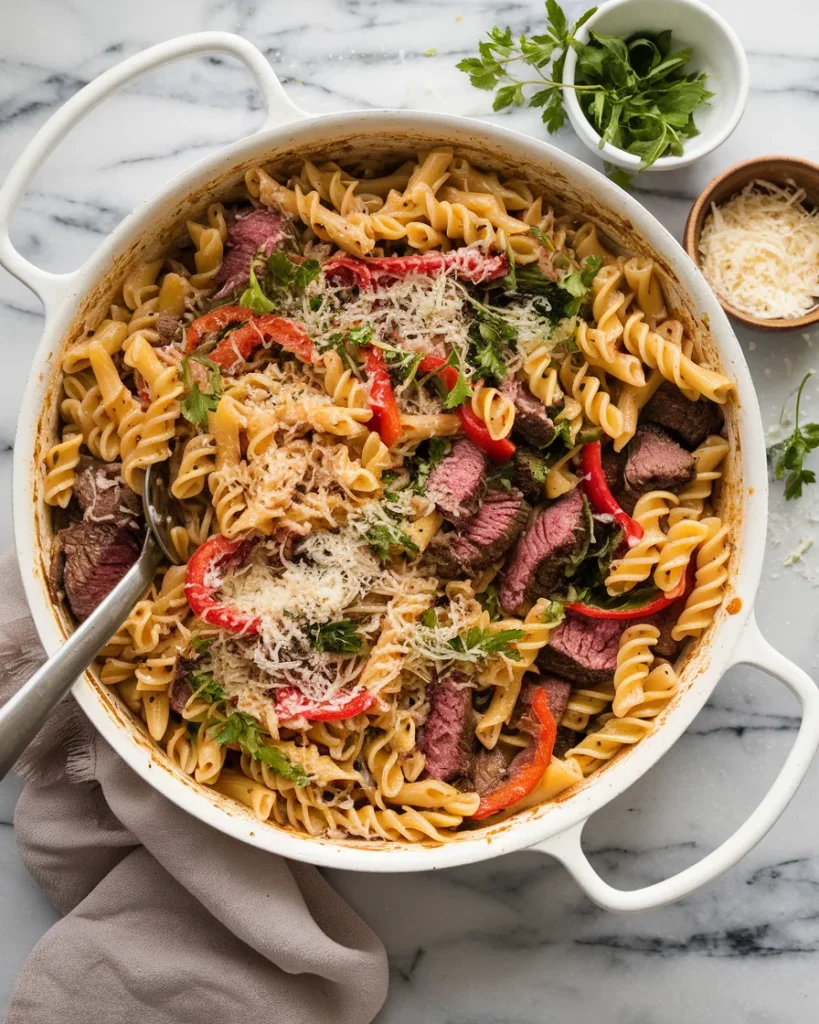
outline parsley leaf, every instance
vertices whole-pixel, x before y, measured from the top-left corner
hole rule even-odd
[[[215,703],[227,700],[227,694],[210,674],[198,672],[192,672],[188,678],[188,682],[192,691],[192,697],[204,700],[209,703]]]
[[[490,621],[497,621],[505,617],[500,605],[499,598],[498,584],[493,580],[482,593],[477,596],[480,603],[489,616]]]
[[[356,630],[356,625],[351,619],[342,619],[342,620],[315,625],[310,628],[311,644],[316,651],[349,654],[354,654],[360,652],[362,648],[362,639]]]
[[[452,445],[450,439],[439,437],[432,437],[428,443],[428,453],[427,458],[418,460],[415,469],[413,486],[415,491],[420,494],[424,492],[428,478],[431,472],[451,450]]]
[[[497,631],[487,630],[481,630],[479,626],[473,626],[464,634],[460,634],[449,641],[449,647],[460,654],[471,653],[477,653],[485,657],[494,654],[502,654],[511,660],[516,661],[520,660],[520,654],[518,650],[511,646],[512,642],[522,639],[524,634],[522,629],[510,629]]]
[[[803,390],[808,380],[816,371],[810,370],[803,378],[797,391],[795,413],[795,428],[791,435],[783,441],[769,447],[768,456],[771,461],[775,460],[774,471],[777,480],[782,480],[786,473],[784,493],[786,500],[798,499],[802,496],[803,486],[816,482],[815,471],[803,469],[804,458],[807,454],[819,446],[819,424],[811,423],[800,428],[800,406]]]
[[[508,348],[517,340],[517,330],[510,321],[470,296],[469,301],[474,318],[469,330],[470,348],[470,358],[475,368],[477,376],[502,381],[506,378],[508,372],[504,356]]]
[[[365,534],[366,541],[382,562],[387,562],[391,558],[393,547],[399,547],[410,553],[418,553],[419,549],[417,545],[404,531],[398,522],[390,523],[380,523],[372,525]]]
[[[450,410],[456,408],[469,399],[472,393],[470,384],[459,365],[458,367],[458,376],[455,384],[445,396],[442,406],[444,410]]]
[[[265,745],[262,741],[259,731],[259,724],[254,717],[244,712],[235,711],[225,721],[212,726],[207,730],[218,744],[236,744],[245,753],[254,759],[264,762],[277,774],[294,782],[300,787],[305,787],[310,781],[302,765],[292,764],[286,754],[277,747]]]
[[[671,31],[636,34],[626,40],[591,30],[588,43],[580,43],[575,35],[597,8],[586,11],[570,29],[566,16],[556,0],[547,0],[547,32],[513,39],[510,29],[493,28],[479,45],[479,55],[461,60],[456,67],[468,74],[472,85],[481,90],[495,90],[493,110],[526,104],[540,110],[543,123],[550,134],[560,129],[567,120],[563,104],[563,72],[567,52],[571,47],[577,55],[574,87],[584,114],[602,141],[639,157],[645,169],[665,154],[681,155],[684,140],[698,134],[693,114],[714,95],[706,89],[706,76],[685,70],[693,54],[687,48],[672,53]],[[629,177],[620,171],[610,171],[612,179],[625,188]],[[525,77],[517,77],[512,71],[523,67]],[[527,93],[529,86],[536,86],[535,92]]]
[[[596,256],[588,256],[584,260],[580,268],[570,273],[559,283],[559,287],[573,298],[566,301],[563,308],[563,317],[569,317],[577,315],[585,298],[589,291],[602,263],[601,258]]]
[[[208,413],[216,410],[222,395],[223,387],[219,366],[203,356],[192,355],[183,357],[180,363],[180,374],[187,393],[180,406],[182,414],[186,419],[201,428],[206,429],[208,422]],[[208,390],[203,392],[193,379],[190,368],[190,359],[206,367],[208,378]]]
[[[372,344],[382,350],[388,370],[400,383],[409,383],[415,378],[418,367],[423,358],[423,353],[412,352],[391,346],[383,342],[373,341]]]
[[[276,308],[275,303],[268,298],[258,281],[252,260],[249,275],[249,284],[239,299],[239,305],[248,308],[258,315],[274,312]]]
[[[297,291],[302,291],[314,280],[318,277],[321,268],[319,262],[313,259],[307,259],[298,264],[293,261],[281,250],[276,250],[267,258],[266,265],[268,277],[268,283],[269,287]]]

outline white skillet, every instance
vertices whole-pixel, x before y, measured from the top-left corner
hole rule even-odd
[[[35,355],[19,418],[14,457],[14,514],[16,539],[28,601],[46,651],[54,653],[70,629],[62,613],[51,604],[45,580],[51,530],[42,497],[41,456],[53,439],[56,423],[57,356],[64,344],[101,317],[123,275],[140,260],[156,256],[178,234],[186,216],[196,215],[241,179],[248,166],[285,156],[293,166],[301,156],[329,151],[342,160],[346,151],[412,150],[437,142],[450,142],[507,171],[516,170],[569,204],[591,211],[606,231],[634,251],[657,259],[669,289],[698,319],[686,326],[706,336],[709,321],[713,344],[705,337],[705,349],[737,383],[738,402],[729,424],[737,449],[726,475],[724,512],[732,520],[737,547],[731,572],[736,615],[721,611],[714,626],[682,666],[683,689],[651,735],[555,802],[527,811],[493,828],[460,834],[453,842],[437,846],[310,838],[256,820],[243,807],[196,783],[170,764],[112,692],[87,673],[76,683],[72,694],[104,737],[139,775],[181,807],[224,832],[273,853],[333,868],[370,871],[431,870],[488,859],[514,850],[535,849],[559,859],[594,901],[612,910],[639,911],[679,899],[731,867],[764,836],[784,810],[805,775],[819,743],[819,693],[808,675],[763,640],[752,614],[765,544],[768,490],[764,440],[756,396],[740,347],[719,304],[680,246],[660,224],[632,198],[589,167],[545,143],[496,127],[459,117],[404,111],[351,112],[312,118],[291,104],[261,52],[239,36],[204,32],[163,43],[123,61],[77,93],[40,130],[15,165],[0,192],[0,263],[42,299],[46,317],[44,336]],[[144,72],[182,57],[217,52],[235,56],[251,69],[269,112],[259,132],[200,162],[139,206],[77,271],[58,275],[38,268],[15,251],[9,237],[9,220],[34,174],[66,133],[104,98]],[[674,877],[635,891],[619,891],[599,878],[580,847],[584,822],[643,775],[684,732],[729,667],[738,663],[754,664],[785,684],[799,699],[803,718],[792,749],[767,794],[741,827],[715,851]]]

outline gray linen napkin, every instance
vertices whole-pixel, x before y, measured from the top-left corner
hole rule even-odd
[[[70,696],[53,714],[17,766],[27,781],[14,816],[21,859],[64,918],[51,928],[31,954],[14,989],[6,1024],[51,1024],[55,1021],[88,1024],[201,1024],[212,1021],[248,1024],[366,1024],[376,1015],[388,992],[386,954],[379,940],[313,867],[283,860],[219,833],[182,811],[141,780],[94,731]],[[12,551],[0,557],[0,702],[4,702],[45,658],[25,601],[16,555]]]

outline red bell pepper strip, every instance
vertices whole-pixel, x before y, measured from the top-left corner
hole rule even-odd
[[[220,535],[214,535],[196,550],[188,562],[185,587],[185,594],[189,605],[196,616],[204,622],[233,633],[249,636],[258,634],[261,620],[218,602],[214,596],[219,587],[219,575],[222,570],[242,564],[253,545],[253,541],[228,539]]]
[[[434,276],[452,269],[459,278],[478,284],[503,277],[508,271],[508,257],[504,254],[488,254],[479,249],[471,247],[463,247],[446,253],[434,252],[401,256],[360,259],[340,254],[325,262],[322,269],[326,277],[345,280],[363,290],[375,288],[384,282],[398,280],[410,275]]]
[[[275,692],[276,713],[281,720],[288,720],[294,718],[303,718],[314,721],[333,721],[351,718],[368,709],[375,701],[374,695],[362,688],[352,692],[347,701],[342,704],[323,704],[308,697],[295,687],[284,687]]]
[[[535,788],[543,776],[550,762],[556,737],[556,724],[550,708],[546,688],[539,687],[530,705],[536,721],[532,730],[533,743],[516,755],[509,767],[509,773],[504,783],[483,796],[477,810],[471,817],[479,820],[486,818],[510,807],[529,795]]]
[[[564,606],[566,610],[590,618],[623,620],[642,619],[662,611],[686,595],[693,589],[694,581],[694,564],[692,559],[689,563],[686,574],[682,577],[678,585],[672,590],[662,594],[642,607],[625,609],[607,609],[579,602],[568,603]]]
[[[365,369],[369,379],[369,406],[373,414],[373,424],[385,445],[389,448],[397,441],[403,431],[399,408],[396,401],[383,353],[378,347],[370,346],[367,350]]]
[[[622,509],[610,491],[602,465],[602,448],[600,440],[584,444],[581,453],[581,465],[583,473],[583,488],[595,512],[611,515],[618,526],[623,530],[624,538],[629,548],[633,548],[643,536],[643,527]]]
[[[209,356],[210,360],[230,372],[241,362],[248,358],[253,351],[265,342],[272,341],[306,363],[313,363],[315,354],[313,341],[302,326],[294,321],[271,314],[267,314],[252,319],[223,338]]]
[[[254,318],[254,313],[250,309],[236,305],[223,305],[212,310],[194,320],[188,327],[185,333],[185,352],[190,355],[201,343],[203,338],[208,334],[222,330],[232,324],[245,322]]]
[[[469,406],[462,404],[457,409],[465,435],[494,461],[505,462],[513,457],[517,447],[507,437],[496,441],[492,438],[486,425],[472,410]],[[439,356],[426,355],[419,365],[419,371],[422,375],[437,372],[446,390],[450,392],[457,382],[458,372],[454,366],[444,366],[446,360]]]
[[[306,363],[314,362],[315,350],[312,340],[303,327],[295,321],[270,314],[258,316],[253,314],[251,310],[239,306],[227,305],[215,309],[194,320],[188,328],[185,337],[185,350],[189,353],[196,349],[205,335],[236,323],[243,323],[221,340],[209,356],[210,360],[229,372],[261,345],[269,341],[274,342]]]

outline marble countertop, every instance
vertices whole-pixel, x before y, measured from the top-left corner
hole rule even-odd
[[[330,872],[333,881],[383,938],[391,954],[393,987],[380,1021],[392,1024],[496,1024],[604,1017],[611,1023],[711,1021],[805,1024],[816,1021],[819,985],[819,766],[815,766],[795,800],[766,839],[729,875],[674,907],[625,918],[610,915],[591,905],[557,863],[532,853],[424,876],[372,876]],[[164,38],[204,28],[241,32],[263,50],[297,104],[313,112],[380,106],[413,107],[460,113],[542,135],[538,113],[521,109],[493,116],[489,94],[475,92],[453,64],[474,51],[480,34],[497,22],[536,31],[544,9],[538,0],[385,0],[377,5],[348,0],[255,3],[250,0],[144,0],[139,5],[101,4],[94,0],[31,0],[6,7],[0,47],[0,174],[4,174],[43,121],[78,88],[120,59]],[[231,60],[187,61],[146,77],[99,109],[62,144],[37,177],[13,222],[13,238],[22,252],[42,267],[62,271],[77,266],[140,199],[195,160],[258,127],[263,111],[248,74]],[[584,840],[593,862],[612,883],[631,888],[661,879],[700,858],[729,834],[757,803],[784,758],[797,729],[796,705],[784,689],[753,670],[733,670],[684,737],[653,771],[589,823]],[[692,200],[709,178],[735,161],[763,153],[793,153],[819,162],[819,7],[804,0],[711,0],[737,31],[750,59],[751,91],[747,112],[734,135],[717,152],[686,171],[645,176],[636,182],[635,195],[679,237]],[[766,637],[817,676],[819,546],[795,554],[819,534],[819,486],[796,507],[786,507],[776,484],[758,617]],[[43,324],[38,300],[0,270],[0,315],[4,368],[0,384],[0,544],[11,544],[11,451],[19,398]],[[11,825],[17,783],[9,779],[0,789],[0,1001],[4,1005],[24,957],[56,916],[16,858]],[[781,406],[819,353],[819,331],[772,336],[738,328],[758,389],[766,427],[776,424]],[[566,127],[553,141],[585,160],[594,160]],[[806,412],[819,416],[819,388],[810,384]]]

